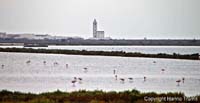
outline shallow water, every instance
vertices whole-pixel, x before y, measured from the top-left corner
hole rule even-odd
[[[147,58],[125,57],[87,56],[73,55],[51,54],[45,54],[23,53],[12,53],[0,52],[0,64],[4,64],[4,67],[0,67],[0,90],[4,89],[16,91],[28,92],[32,92],[37,93],[54,91],[58,89],[64,91],[72,91],[82,89],[93,90],[97,89],[100,90],[109,91],[111,90],[118,91],[136,89],[144,92],[148,92],[152,91],[160,93],[161,92],[184,92],[187,96],[191,96],[195,95],[200,94],[200,61],[196,60],[189,60],[167,59]],[[75,77],[80,77],[83,79],[80,83],[78,79],[74,86],[71,82]],[[182,81],[178,87],[176,80],[184,78],[185,78],[184,84]],[[114,68],[118,76],[118,80],[115,80],[115,77],[113,73]],[[123,78],[126,80],[124,82],[120,82],[119,78]],[[127,79],[130,77],[134,78],[132,82]],[[86,67],[89,69],[86,72],[84,69],[82,69]],[[29,64],[25,63],[29,60],[31,61]],[[144,82],[144,76],[148,77]],[[57,62],[58,64],[54,66],[54,62]],[[68,68],[66,68],[66,64],[69,64]],[[42,63],[46,60],[46,64]],[[165,71],[160,70],[165,68]]]

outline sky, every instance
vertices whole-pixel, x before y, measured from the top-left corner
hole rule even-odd
[[[92,37],[92,23],[95,17],[98,23],[98,30],[105,30],[105,36],[117,39],[142,39],[145,37],[148,39],[200,39],[200,0],[0,0],[0,32],[17,33],[26,33],[47,34],[63,36],[79,36],[85,38]]]

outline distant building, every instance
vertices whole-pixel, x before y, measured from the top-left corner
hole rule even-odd
[[[97,24],[96,18],[95,20],[94,18],[93,25],[93,38],[98,39],[104,39],[105,38],[104,35],[105,34],[104,31],[98,31]]]
[[[18,34],[6,34],[6,38],[12,39],[16,39],[17,38],[21,36]]]
[[[93,38],[97,38],[97,23],[96,19],[94,19],[93,24]]]
[[[35,34],[33,39],[39,40],[46,39],[53,39],[53,37],[47,34],[43,35],[44,34],[36,34],[36,36]]]
[[[97,38],[104,38],[104,31],[97,31]]]
[[[0,32],[0,38],[5,38],[6,37],[6,33],[4,32]]]
[[[29,40],[34,39],[35,35],[33,34],[15,34],[19,36],[13,38],[18,39],[31,39]]]

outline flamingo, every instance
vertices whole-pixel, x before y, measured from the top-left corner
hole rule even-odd
[[[75,79],[70,82],[74,85],[73,86],[74,88],[76,81],[77,83],[77,77],[75,77],[73,78]]]
[[[75,82],[77,79],[77,77],[74,77]]]
[[[127,78],[129,79],[129,82],[133,82],[133,78],[131,77]]]
[[[72,80],[71,82],[73,85],[74,88],[75,86],[76,80]]]
[[[84,69],[83,67],[85,73],[86,72],[88,71],[88,68],[85,67]]]
[[[115,75],[115,80],[117,80],[117,75]]]
[[[184,83],[185,78],[183,76],[182,81]]]
[[[133,80],[133,78],[131,77],[127,78],[130,80]]]
[[[166,71],[164,70],[166,69],[161,69],[162,72]]]
[[[117,73],[116,72],[115,68],[113,71],[113,74]]]
[[[124,78],[120,78],[122,84],[123,82],[124,84],[125,79]]]
[[[32,62],[30,61],[29,59],[26,63],[28,64]]]
[[[3,69],[5,65],[3,64],[1,65],[2,69]]]
[[[80,84],[82,83],[82,78],[79,77],[78,79]]]
[[[162,73],[166,72],[165,71],[165,69],[161,69]]]
[[[147,77],[145,76],[144,76],[144,80],[145,82]]]
[[[82,78],[79,77],[78,80],[82,81]]]
[[[66,64],[66,68],[68,68],[68,64]]]
[[[46,61],[43,61],[43,64],[46,64]]]
[[[58,62],[54,62],[54,65],[58,65]]]
[[[175,82],[177,82],[177,86],[181,85],[179,83],[182,81],[180,79]]]

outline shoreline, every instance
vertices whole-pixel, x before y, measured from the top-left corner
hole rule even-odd
[[[143,47],[144,46],[148,47],[152,46],[159,47],[159,46],[162,47],[167,47],[165,46],[174,47],[172,46],[180,47],[184,47],[182,46],[187,47],[200,47],[200,45],[130,45],[132,44],[128,45],[110,45],[100,44],[102,45],[98,44],[100,45],[90,44],[92,45],[84,44],[79,44],[81,45],[77,44],[72,45],[74,44],[50,44],[47,46],[117,46],[115,47],[120,46],[139,46]],[[24,43],[0,43],[0,46],[24,46]]]
[[[82,55],[99,56],[111,56],[128,57],[138,57],[155,58],[160,58],[173,59],[177,59],[194,60],[200,60],[199,55],[198,53],[194,54],[185,54],[183,55],[174,53],[172,54],[159,53],[157,54],[146,54],[138,52],[132,52],[116,51],[95,51],[79,50],[70,50],[54,49],[40,49],[24,48],[0,48],[0,52],[12,52],[29,53],[38,53],[55,54],[65,54],[78,55]]]
[[[12,91],[5,90],[1,90],[0,93],[0,103],[109,103],[145,103],[152,102],[161,103],[166,102],[171,103],[177,102],[181,103],[192,102],[199,102],[200,100],[200,95],[198,95],[190,97],[185,96],[183,93],[177,92],[159,93],[151,92],[143,93],[137,90],[133,89],[134,90],[127,90],[119,92],[113,91],[106,92],[101,90],[96,90],[92,91],[82,90],[70,92],[63,92],[59,90],[52,92],[38,93],[40,94],[30,93],[24,93],[16,91],[10,92]]]
[[[16,39],[12,38],[2,38],[1,40],[0,38],[0,43],[44,43],[50,45],[113,45],[139,45],[143,46],[145,45],[156,46],[154,45],[163,46],[171,46],[169,45],[178,46],[200,46],[200,39],[91,39],[77,38],[53,39],[31,39],[21,38]]]

